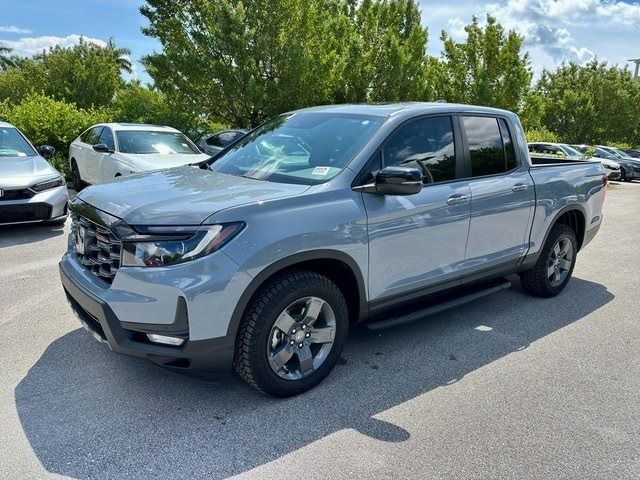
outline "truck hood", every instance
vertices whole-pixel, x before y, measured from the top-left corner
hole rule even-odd
[[[0,157],[0,177],[3,186],[24,186],[32,183],[31,179],[36,179],[37,177],[50,176],[59,174],[45,159],[39,156],[28,157]]]
[[[202,162],[210,158],[210,155],[204,154],[130,154],[118,152],[117,156],[122,161],[137,170],[143,171],[170,168]]]
[[[77,198],[107,213],[120,218],[130,225],[199,225],[212,215],[227,208],[291,196],[299,195],[311,187],[304,185],[282,184],[239,177],[187,166],[172,169],[143,173],[119,178],[111,182],[86,188],[78,194]]]

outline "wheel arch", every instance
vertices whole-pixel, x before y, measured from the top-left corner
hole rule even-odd
[[[364,277],[356,261],[351,257],[343,252],[332,250],[318,250],[298,253],[279,260],[268,266],[255,276],[235,306],[226,335],[236,335],[243,316],[250,302],[262,286],[273,277],[286,271],[300,268],[310,270],[327,277],[335,283],[344,295],[349,309],[350,323],[362,321],[368,315],[368,304],[366,294]]]

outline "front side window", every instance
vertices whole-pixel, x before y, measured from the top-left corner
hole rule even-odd
[[[99,143],[107,146],[109,150],[114,151],[115,151],[115,146],[113,134],[110,128],[106,127],[102,130],[99,140]]]
[[[424,184],[455,180],[455,151],[453,127],[451,117],[429,117],[412,121],[402,126],[394,132],[385,144],[383,151],[383,166],[399,166],[415,168],[419,169],[423,174]]]
[[[116,132],[120,152],[131,154],[201,154],[200,150],[183,134],[179,132],[144,130],[122,130]]]
[[[462,118],[467,138],[471,165],[471,176],[475,177],[505,173],[516,167],[515,155],[510,135],[508,139],[509,147],[505,149],[506,140],[503,143],[503,136],[498,119],[494,117],[480,117],[466,116]],[[507,127],[503,135],[508,135],[509,131]],[[508,153],[509,148],[513,152]]]
[[[99,143],[100,135],[104,127],[102,126],[98,126],[92,128],[88,130],[81,136],[81,140],[85,143],[91,145],[95,145]]]
[[[242,138],[221,156],[215,158],[209,167],[213,171],[249,178],[274,182],[313,185],[326,182],[340,173],[366,144],[384,121],[382,117],[354,114],[326,112],[297,112],[276,117]]]
[[[16,128],[10,127],[0,127],[0,158],[5,157],[27,157],[36,156],[37,154]]]
[[[219,134],[215,134],[217,135],[213,135],[206,139],[206,144],[212,146],[221,147],[223,146]]]

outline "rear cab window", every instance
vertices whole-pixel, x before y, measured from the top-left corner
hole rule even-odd
[[[465,116],[461,117],[462,123],[466,136],[470,167],[470,177],[477,177],[503,174],[515,169],[518,165],[515,153],[515,148],[507,122],[502,118],[486,116]]]

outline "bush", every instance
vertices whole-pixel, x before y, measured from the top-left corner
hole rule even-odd
[[[542,127],[542,128],[528,130],[525,134],[527,142],[559,142],[558,138],[556,134]]]
[[[21,104],[13,106],[5,104],[0,104],[0,119],[4,119],[18,127],[35,146],[46,144],[55,147],[57,153],[50,162],[68,177],[68,169],[66,165],[69,145],[82,131],[93,124],[108,121],[110,116],[106,110],[94,109],[86,110],[78,109],[74,105],[39,94],[30,94]]]

